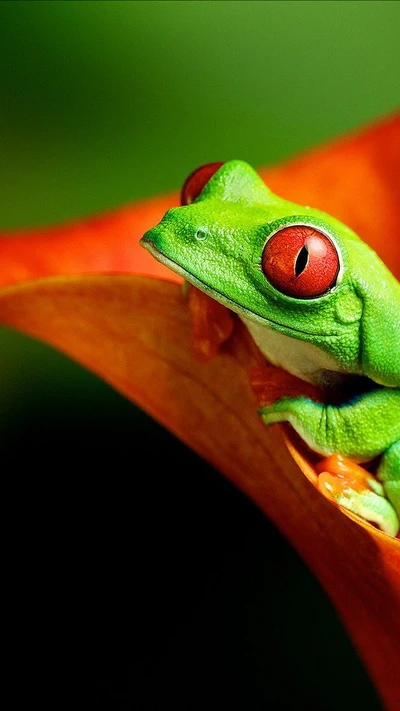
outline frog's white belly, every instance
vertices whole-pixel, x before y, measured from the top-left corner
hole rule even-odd
[[[251,320],[246,317],[240,316],[260,350],[272,364],[281,367],[299,378],[315,384],[323,384],[326,378],[326,372],[342,373],[338,367],[336,362],[327,354],[314,345],[285,335]]]

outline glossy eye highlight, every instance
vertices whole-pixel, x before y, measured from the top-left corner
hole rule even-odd
[[[181,193],[181,205],[189,205],[198,197],[209,180],[224,163],[222,162],[215,162],[211,163],[205,164],[195,170],[189,175],[184,184]]]
[[[302,225],[294,225],[279,229],[266,243],[263,251],[261,264],[263,273],[271,284],[282,293],[289,296],[302,299],[314,298],[322,295],[330,290],[336,285],[340,267],[340,261],[337,249],[333,242],[324,234],[312,226]]]

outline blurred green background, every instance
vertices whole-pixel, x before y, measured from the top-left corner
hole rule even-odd
[[[256,711],[304,706],[313,709],[380,709],[369,681],[329,601],[292,548],[250,502],[152,420],[84,369],[50,348],[7,329],[1,329],[0,443],[4,475],[4,504],[7,526],[6,585],[14,619],[10,673],[17,673],[17,693],[29,683],[43,699],[52,697],[52,677],[58,701],[72,691],[75,707],[149,711],[211,708]],[[227,2],[0,2],[0,229],[55,223],[115,207],[138,198],[178,188],[191,170],[204,162],[241,157],[256,166],[271,164],[392,112],[400,103],[399,2]],[[36,639],[40,638],[47,650],[38,656]]]

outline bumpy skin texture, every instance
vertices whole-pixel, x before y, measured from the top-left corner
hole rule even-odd
[[[224,164],[212,177],[192,204],[169,210],[159,225],[147,232],[141,242],[154,256],[204,292],[240,315],[268,360],[303,379],[323,387],[328,393],[328,404],[317,403],[305,397],[282,398],[261,411],[265,424],[280,421],[289,421],[313,450],[325,455],[340,453],[357,461],[367,461],[382,454],[378,474],[386,494],[400,515],[400,285],[376,254],[351,230],[334,218],[318,210],[290,203],[273,194],[247,163],[235,160]],[[295,225],[305,225],[328,235],[338,255],[339,273],[334,283],[322,295],[298,298],[284,294],[266,276],[262,261],[264,246],[278,230]]]

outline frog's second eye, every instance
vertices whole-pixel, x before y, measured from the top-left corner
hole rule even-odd
[[[181,205],[189,205],[198,197],[209,180],[223,164],[223,162],[215,162],[206,164],[198,168],[189,175],[184,184],[181,193]]]
[[[289,296],[302,299],[313,298],[323,295],[335,286],[340,268],[340,262],[337,250],[332,241],[324,234],[311,226],[301,225],[294,225],[283,228],[274,234],[266,243],[263,251],[261,264],[263,272],[272,285],[281,292]]]

